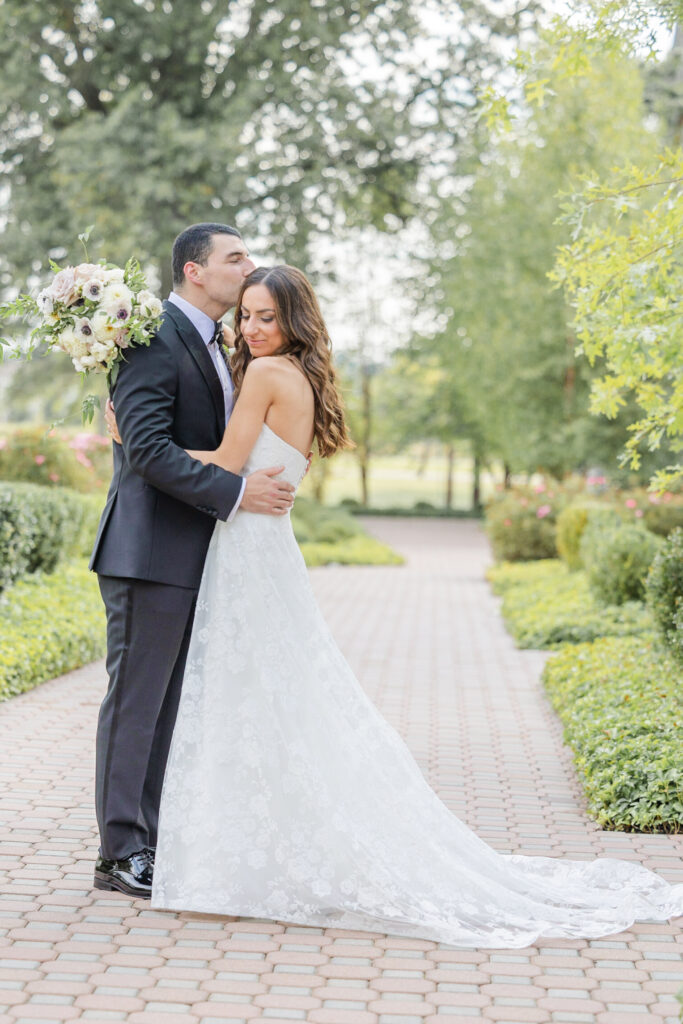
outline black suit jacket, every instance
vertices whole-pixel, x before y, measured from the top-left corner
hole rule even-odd
[[[226,520],[240,496],[242,478],[212,465],[205,466],[190,458],[183,449],[216,449],[223,435],[225,417],[222,387],[205,343],[181,309],[166,301],[163,323],[149,345],[127,349],[112,393],[122,445],[114,444],[113,475],[89,567],[101,575],[142,579],[187,587],[198,587],[216,518]]]

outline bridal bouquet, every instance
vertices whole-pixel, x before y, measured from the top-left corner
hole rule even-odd
[[[74,368],[86,376],[90,373],[106,373],[110,384],[114,382],[126,349],[139,344],[149,345],[152,335],[161,323],[162,303],[147,288],[144,275],[137,260],[132,257],[123,269],[112,264],[87,262],[62,268],[50,261],[54,276],[50,284],[39,293],[37,298],[24,294],[0,307],[0,319],[18,315],[29,320],[39,319],[39,324],[32,331],[27,345],[20,349],[14,345],[12,355],[29,357],[40,344],[47,343],[47,352],[56,349],[63,351],[71,358]],[[83,402],[83,419],[91,419],[97,399],[89,394]],[[0,339],[0,344],[9,345],[7,341]]]

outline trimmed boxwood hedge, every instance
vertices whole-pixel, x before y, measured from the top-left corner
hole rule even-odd
[[[37,571],[52,572],[61,561],[86,553],[92,542],[103,502],[101,498],[83,495],[65,488],[50,488],[39,485],[0,481],[0,591],[18,578]]]
[[[570,572],[565,564],[558,560],[541,560],[522,564],[502,564],[489,570],[488,577],[495,592],[503,595],[503,616],[519,647],[540,649],[553,648],[564,642],[578,643],[592,640],[599,637],[638,634],[652,629],[652,620],[645,606],[639,602],[628,602],[618,606],[607,606],[599,604],[591,592],[585,571]]]
[[[17,582],[7,591],[0,595],[0,700],[27,690],[42,682],[81,666],[102,656],[105,650],[105,616],[96,576],[82,563],[61,566],[53,575],[38,573]]]
[[[624,830],[683,832],[683,669],[657,645],[651,634],[632,637],[604,638],[591,643],[565,647],[547,662],[543,677],[547,692],[564,725],[566,742],[574,749],[575,762],[583,782],[590,810],[604,828]]]
[[[299,545],[308,568],[330,564],[359,565],[401,565],[404,560],[389,547],[372,537],[362,534],[334,543],[303,542]]]

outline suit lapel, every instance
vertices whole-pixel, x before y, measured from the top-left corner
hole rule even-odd
[[[179,308],[169,301],[164,301],[163,305],[165,313],[173,322],[177,329],[179,337],[194,359],[210,391],[219,427],[220,436],[224,433],[225,407],[223,389],[215,367],[206,345],[192,323]]]

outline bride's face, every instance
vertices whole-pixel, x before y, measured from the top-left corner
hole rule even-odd
[[[251,286],[245,290],[239,312],[241,330],[250,351],[252,357],[275,355],[285,344],[286,340],[277,322],[273,297],[266,286],[259,283]]]

